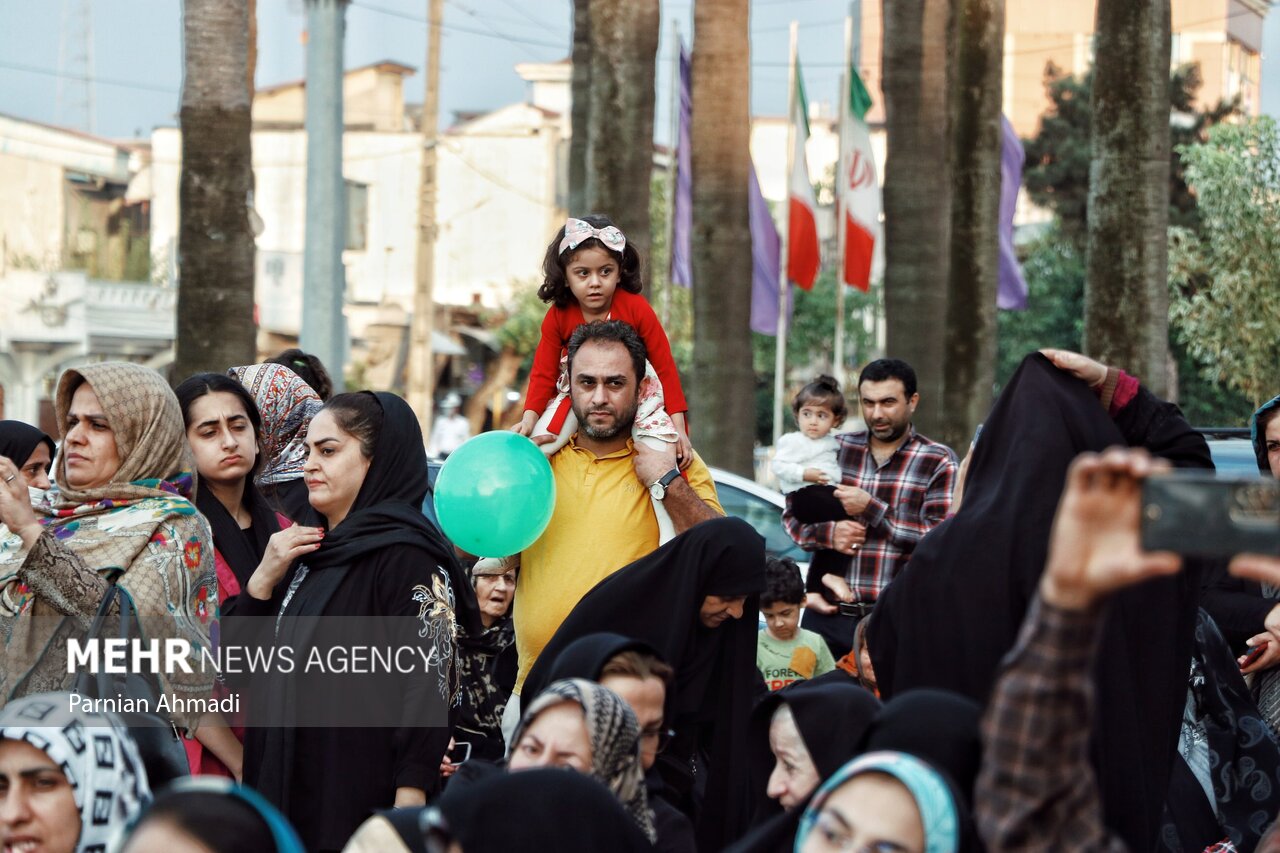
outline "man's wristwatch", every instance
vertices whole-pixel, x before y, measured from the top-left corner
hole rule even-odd
[[[677,466],[662,476],[661,478],[649,486],[649,492],[653,500],[660,501],[664,500],[666,495],[669,484],[679,477],[681,472]]]

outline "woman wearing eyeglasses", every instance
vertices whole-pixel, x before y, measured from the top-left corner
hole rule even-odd
[[[456,748],[441,766],[442,775],[449,776],[461,762],[455,760],[458,755],[493,762],[501,761],[506,751],[501,726],[502,715],[515,683],[518,667],[511,610],[518,569],[499,559],[486,558],[477,562],[470,573],[479,609],[481,630],[473,636],[460,632],[458,639],[458,669],[462,695],[454,737]]]

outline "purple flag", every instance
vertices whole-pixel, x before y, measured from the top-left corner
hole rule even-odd
[[[672,216],[670,281],[674,284],[691,288],[693,279],[691,270],[692,198],[691,141],[691,61],[682,41],[679,47],[680,93],[678,136],[676,154],[676,183]]]
[[[999,309],[1023,310],[1027,308],[1028,289],[1017,259],[1013,243],[1013,223],[1017,198],[1021,183],[1025,154],[1023,146],[1008,118],[1002,115],[1002,177],[999,216],[999,260],[997,305]]]
[[[750,327],[755,332],[772,336],[777,334],[780,255],[780,239],[768,204],[761,192],[753,165],[749,175],[749,222],[753,259]],[[790,292],[788,292],[788,316],[790,313]]]

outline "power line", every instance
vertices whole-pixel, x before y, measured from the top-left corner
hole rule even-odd
[[[132,89],[157,92],[168,94],[178,94],[180,90],[173,88],[167,88],[145,83],[91,75],[82,75],[66,73],[49,69],[15,63],[0,61],[0,68],[54,77]]]
[[[485,37],[501,39],[513,44],[550,48],[565,50],[568,46],[563,43],[556,43],[520,37],[491,30],[478,29],[456,24],[441,24],[444,31],[466,33]],[[352,8],[358,8],[390,16],[412,21],[426,25],[428,20],[423,16],[411,14],[388,8],[353,0],[351,4]]]
[[[543,20],[529,12],[520,5],[512,0],[502,0],[503,3],[539,27],[545,31],[555,35],[560,35],[560,33],[549,25]]]

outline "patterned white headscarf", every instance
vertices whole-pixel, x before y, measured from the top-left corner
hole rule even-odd
[[[0,739],[23,741],[43,751],[63,772],[72,788],[81,823],[75,853],[97,853],[111,848],[123,834],[129,823],[150,800],[151,794],[142,760],[128,731],[114,714],[71,711],[71,693],[45,693],[16,699],[0,710]]]

